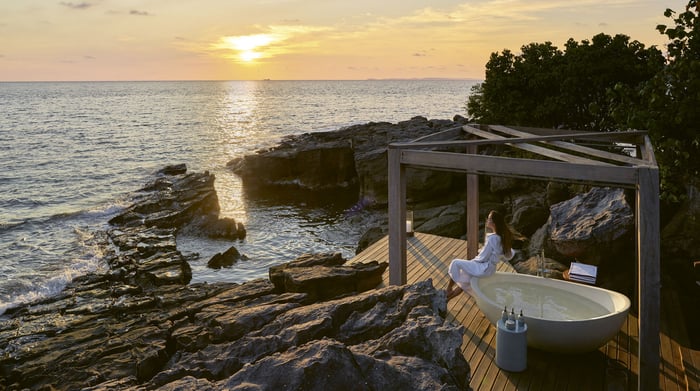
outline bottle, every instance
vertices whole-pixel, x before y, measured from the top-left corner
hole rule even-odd
[[[517,329],[519,330],[523,328],[525,323],[522,309],[521,309],[519,314],[517,318]]]
[[[505,326],[505,323],[508,319],[508,315],[507,308],[508,307],[504,306],[504,310],[503,308],[501,319]]]
[[[509,315],[507,320],[505,324],[507,329],[510,330],[515,330],[516,326],[516,323],[514,309],[511,309],[510,315]]]

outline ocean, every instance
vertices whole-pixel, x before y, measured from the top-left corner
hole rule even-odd
[[[214,172],[222,217],[232,217],[246,225],[247,237],[240,241],[209,240],[194,236],[177,236],[178,248],[186,255],[200,255],[191,261],[194,282],[241,282],[266,277],[270,266],[291,260],[303,253],[333,251],[352,258],[359,238],[372,223],[373,213],[346,214],[353,201],[340,200],[330,205],[304,202],[280,203],[247,195],[239,178],[225,167],[231,159],[274,145],[285,135],[331,130],[372,121],[400,122],[419,115],[432,119],[452,119],[456,114],[465,115],[465,103],[474,81],[464,80],[266,81],[54,82],[0,83],[0,260],[0,315],[8,308],[59,293],[74,277],[106,268],[101,262],[103,249],[94,238],[109,227],[106,222],[129,204],[129,196],[144,185],[156,171],[167,165],[185,163],[189,170]],[[233,245],[250,259],[228,268],[212,270],[205,265],[211,256]]]

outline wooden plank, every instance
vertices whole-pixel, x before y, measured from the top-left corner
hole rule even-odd
[[[470,155],[447,152],[407,150],[402,153],[402,163],[418,167],[502,176],[530,178],[545,180],[571,180],[592,183],[602,183],[629,187],[637,185],[637,169],[632,167],[614,166],[596,166],[566,162],[535,160],[476,155]]]
[[[639,321],[637,316],[629,313],[627,322],[628,324],[628,332],[631,337],[630,342],[630,360],[628,368],[630,376],[630,383],[635,389],[638,385],[639,379],[639,353],[640,349],[639,344]]]
[[[602,354],[603,361],[600,363],[599,372],[605,375],[597,378],[595,384],[591,385],[592,388],[617,389],[631,389],[636,387],[636,380],[632,383],[630,373],[630,357],[629,348],[631,345],[629,328],[632,323],[636,324],[636,320],[631,323],[629,316],[623,324],[619,332],[599,350]]]
[[[574,155],[542,147],[528,143],[509,143],[511,142],[505,144],[515,148],[516,148],[534,153],[543,156],[562,161],[583,164],[613,166],[611,164]],[[508,138],[486,131],[465,126],[465,130],[470,133],[488,140],[511,140],[514,138]],[[529,137],[525,136],[520,139],[526,139]]]
[[[498,376],[501,371],[498,367],[495,362],[495,341],[489,341],[489,350],[485,354],[484,358],[489,360],[484,378],[478,390],[483,390],[487,391],[492,390],[498,390],[502,389],[502,385],[499,386],[500,382],[499,384],[497,381]],[[495,331],[493,336],[491,340],[495,340]]]
[[[613,153],[579,145],[569,142],[554,140],[556,141],[543,141],[543,143],[567,149],[576,152],[585,154],[599,158],[605,159],[627,164],[636,165],[647,164],[644,160],[621,154]],[[529,134],[525,132],[519,131],[512,128],[501,126],[489,126],[493,129],[517,137],[527,137]]]
[[[476,390],[483,389],[490,389],[491,382],[486,378],[486,374],[489,368],[489,365],[493,364],[493,360],[494,354],[489,355],[489,350],[493,351],[493,347],[495,344],[491,341],[495,335],[495,331],[489,321],[484,317],[482,317],[479,322],[478,326],[476,330],[480,338],[479,342],[475,347],[475,356],[473,361],[476,361],[476,370],[472,369],[472,378],[471,387]],[[483,387],[482,388],[482,383],[486,383]]]
[[[696,350],[680,345],[678,346],[682,359],[682,369],[686,385],[686,390],[700,390],[700,351]]]
[[[411,141],[412,143],[429,142],[436,142],[449,140],[453,140],[462,134],[463,130],[461,126],[452,128],[442,131],[421,137]]]
[[[684,384],[682,388],[680,383],[686,383],[681,373],[676,370],[682,366],[679,353],[674,347],[671,340],[667,334],[661,332],[660,339],[660,350],[662,358],[660,361],[659,387],[666,391],[680,391],[685,389]],[[678,365],[677,367],[676,358],[674,354],[678,357]]]
[[[667,384],[672,381],[678,384],[678,389],[683,390],[700,390],[700,384],[698,384],[698,373],[697,368],[692,365],[692,350],[684,346],[690,343],[688,335],[688,331],[685,326],[685,320],[682,314],[683,309],[680,304],[680,300],[676,292],[673,287],[663,287],[661,296],[663,305],[661,311],[661,376],[663,381]],[[673,377],[668,376],[672,369]]]
[[[576,140],[591,141],[589,142],[599,141],[601,137],[609,140],[602,140],[605,141],[613,141],[622,142],[635,145],[641,144],[641,138],[649,133],[645,130],[620,131],[616,132],[596,132],[600,137],[586,137],[586,134],[590,131],[585,131],[566,129],[540,128],[536,127],[514,126],[510,125],[509,127],[515,129],[540,136],[550,135],[571,134],[581,135],[581,137],[577,137]]]

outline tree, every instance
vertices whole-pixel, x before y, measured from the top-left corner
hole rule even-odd
[[[615,113],[622,126],[649,130],[661,172],[661,199],[672,204],[682,200],[686,193],[686,185],[696,180],[700,171],[700,91],[700,5],[697,0],[690,0],[684,12],[678,14],[670,9],[666,10],[664,15],[675,23],[675,27],[660,25],[656,28],[670,40],[667,46],[667,65],[639,89],[640,105],[632,101],[629,93],[621,92],[616,94],[617,106]]]
[[[543,104],[543,100],[549,101],[559,93],[559,86],[553,73],[558,69],[562,54],[550,41],[543,44],[532,43],[521,48],[522,54],[516,56],[508,49],[503,50],[502,54],[492,53],[486,67],[486,77],[484,82],[474,87],[467,103],[467,109],[471,118],[488,123],[505,123],[515,125],[530,125],[537,123],[543,126],[556,126],[558,121],[556,108]]]
[[[616,124],[607,91],[618,85],[632,89],[649,79],[663,67],[664,60],[660,51],[653,47],[646,49],[644,45],[621,34],[612,37],[605,34],[598,34],[590,41],[584,40],[580,43],[572,39],[567,40],[564,53],[549,42],[542,44],[534,43],[521,47],[521,55],[515,55],[506,49],[502,54],[493,52],[486,66],[486,77],[484,82],[474,87],[467,103],[467,110],[470,117],[479,122],[528,126],[572,128],[576,129],[609,131],[614,129]]]

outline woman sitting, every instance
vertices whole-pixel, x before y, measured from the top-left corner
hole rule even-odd
[[[451,278],[446,291],[448,301],[455,297],[464,291],[468,292],[471,288],[470,281],[472,277],[482,277],[492,275],[496,270],[496,264],[502,260],[509,260],[514,256],[514,252],[511,247],[513,238],[513,234],[507,226],[501,213],[491,210],[485,224],[486,230],[490,230],[494,233],[487,235],[484,246],[476,257],[470,260],[454,259],[451,263],[448,272]],[[508,257],[503,255],[508,253]]]

